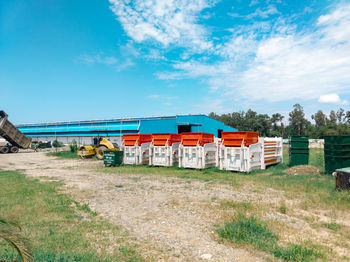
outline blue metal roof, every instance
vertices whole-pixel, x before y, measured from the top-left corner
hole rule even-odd
[[[188,125],[192,126],[192,132],[202,132],[213,133],[216,137],[218,130],[227,131],[237,131],[235,129],[225,125],[221,122],[204,115],[178,115],[176,116],[148,117],[142,118],[113,119],[107,120],[100,120],[80,121],[66,122],[50,123],[36,124],[18,125],[17,127],[25,134],[32,137],[39,136],[95,136],[99,133],[101,135],[120,135],[130,133],[150,134],[153,133],[178,133],[178,125]],[[108,132],[97,132],[97,130],[104,130]]]

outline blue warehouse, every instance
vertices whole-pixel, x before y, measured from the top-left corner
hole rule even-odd
[[[32,124],[16,125],[26,136],[30,137],[34,140],[49,141],[57,140],[64,143],[69,143],[74,139],[81,144],[86,144],[91,142],[91,138],[99,135],[107,137],[113,142],[120,143],[123,134],[141,134],[164,133],[202,132],[213,133],[215,137],[221,137],[221,132],[230,131],[237,131],[237,130],[205,115],[177,115],[173,116],[153,117],[120,119],[82,121],[62,122],[54,123]]]

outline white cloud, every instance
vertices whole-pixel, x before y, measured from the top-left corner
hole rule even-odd
[[[333,93],[350,93],[350,4],[340,6],[325,16],[320,16],[312,31],[298,31],[294,25],[287,25],[283,19],[279,19],[276,23],[264,24],[265,28],[269,30],[269,34],[261,35],[256,32],[256,24],[240,28],[233,32],[231,39],[225,43],[216,46],[216,62],[203,62],[203,60],[193,60],[175,63],[174,67],[177,71],[157,75],[164,79],[166,75],[173,79],[184,77],[196,78],[206,81],[212,90],[220,90],[226,94],[227,99],[238,96],[250,100],[261,100],[273,102],[291,100],[305,101],[318,99],[322,95]]]
[[[79,56],[75,61],[82,63],[91,65],[94,64],[99,64],[112,65],[118,63],[118,59],[113,56],[109,56],[95,55],[89,55],[86,54]]]
[[[260,3],[259,2],[258,0],[251,0],[251,1],[249,5],[250,7],[255,5]]]
[[[157,99],[161,96],[158,94],[152,94],[148,96],[148,98],[153,99]]]
[[[272,15],[279,14],[279,12],[275,6],[274,5],[270,5],[266,7],[268,8],[263,9],[257,8],[255,12],[246,16],[246,18],[250,19],[253,18],[258,17],[263,18],[267,18]]]
[[[119,63],[116,67],[116,70],[119,72],[131,67],[135,66],[135,62],[130,58],[126,58],[123,62]]]
[[[151,60],[164,60],[164,61],[168,59],[157,49],[150,49],[148,53],[144,55],[145,58]]]
[[[112,10],[116,15],[126,32],[131,38],[137,42],[142,42],[148,40],[152,40],[160,43],[166,47],[172,44],[183,46],[190,48],[197,52],[202,52],[212,48],[213,44],[208,39],[206,29],[197,23],[197,15],[204,9],[213,6],[216,1],[210,0],[137,0],[133,1],[125,0],[110,0]]]
[[[172,96],[157,94],[152,94],[147,96],[149,97],[147,98],[152,99],[163,100],[163,101],[165,100],[169,102],[166,103],[170,103],[169,101],[174,100],[178,98],[177,96]]]
[[[256,99],[262,98],[271,101],[276,101],[294,99],[299,99],[303,100],[316,99],[321,95],[331,92],[344,92],[349,91],[350,85],[350,4],[342,10],[341,16],[338,9],[329,15],[319,18],[318,26],[314,32],[279,34],[259,42],[255,58],[249,67],[244,71],[239,79],[239,89],[246,97],[250,97]],[[345,10],[348,15],[344,15]]]
[[[135,63],[132,58],[127,56],[120,59],[115,58],[117,57],[112,56],[94,55],[89,55],[85,54],[80,56],[74,60],[75,62],[85,64],[90,66],[98,64],[100,64],[108,66],[114,69],[119,72],[131,67],[135,65]]]
[[[345,100],[341,100],[341,99],[338,94],[334,93],[331,94],[321,95],[318,100],[321,104],[322,103],[339,104],[337,105],[341,104],[344,105],[349,103]]]

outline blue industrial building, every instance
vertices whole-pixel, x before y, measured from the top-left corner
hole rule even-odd
[[[91,143],[91,138],[99,135],[107,137],[113,142],[120,143],[122,134],[141,134],[164,133],[200,132],[213,133],[215,137],[221,137],[221,132],[230,131],[238,131],[228,126],[217,120],[211,118],[205,115],[177,115],[173,116],[153,117],[103,120],[79,121],[54,123],[32,124],[26,124],[17,126],[26,136],[31,137],[35,140],[48,141],[56,140],[66,143],[70,142],[74,139],[80,143]]]

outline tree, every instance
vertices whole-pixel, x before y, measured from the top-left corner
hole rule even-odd
[[[296,104],[292,107],[294,107],[293,111],[289,113],[289,120],[291,128],[291,135],[306,135],[307,131],[307,130],[311,124],[306,118],[305,120],[305,114],[303,110],[303,108],[300,104]]]
[[[271,133],[270,131],[271,136],[283,136],[284,130],[284,125],[282,121],[283,121],[284,116],[278,113],[276,113],[271,116],[271,120],[272,128]]]
[[[315,127],[317,128],[321,128],[326,126],[327,124],[327,117],[323,112],[322,110],[318,110],[313,116],[312,114],[312,118],[315,122]]]
[[[350,111],[344,111],[344,109],[339,109],[336,113],[333,109],[328,116],[321,110],[319,110],[311,116],[315,123],[313,124],[305,118],[305,114],[303,108],[300,104],[295,104],[293,107],[293,111],[289,113],[289,125],[284,126],[283,119],[284,117],[279,113],[275,113],[270,116],[266,114],[260,114],[250,109],[246,112],[243,111],[235,112],[219,115],[213,112],[209,114],[209,116],[241,131],[258,131],[261,136],[281,136],[285,138],[292,135],[307,135],[313,138],[321,138],[325,135],[350,135]]]
[[[313,116],[312,114],[312,118],[315,122],[315,128],[313,128],[312,137],[319,138],[320,138],[326,134],[327,130],[327,121],[328,121],[327,117],[323,112],[322,110],[318,110]]]
[[[340,108],[337,112],[336,114],[338,123],[339,124],[343,123],[344,117],[345,117],[345,113],[344,109]]]
[[[347,111],[345,114],[344,121],[348,124],[350,124],[350,111]]]
[[[333,126],[335,126],[337,123],[337,116],[334,110],[331,110],[329,117],[328,125]]]

